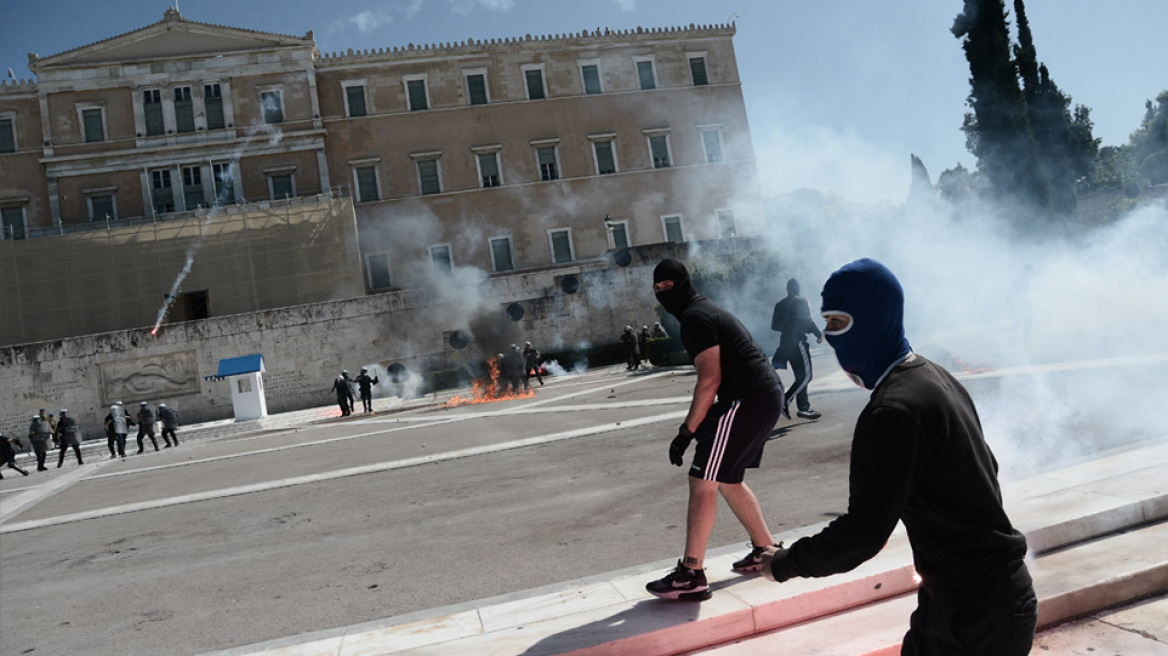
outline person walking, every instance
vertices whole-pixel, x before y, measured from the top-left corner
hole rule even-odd
[[[759,467],[765,443],[778,419],[784,400],[783,388],[767,357],[738,319],[696,291],[682,262],[666,258],[653,270],[653,293],[664,308],[680,321],[680,338],[695,367],[698,375],[689,410],[669,448],[669,461],[680,468],[690,441],[698,442],[688,474],[689,495],[684,556],[666,577],[646,584],[647,591],[660,598],[674,600],[704,600],[711,595],[704,570],[704,555],[715,524],[719,492],[750,536],[752,552],[731,566],[736,572],[758,571],[764,550],[774,544],[757,499],[744,480],[745,470]]]
[[[638,335],[638,346],[641,359],[646,362],[649,362],[647,345],[651,335],[648,325],[643,325],[641,330]]]
[[[144,437],[148,436],[156,452],[160,450],[155,435],[155,428],[156,418],[154,410],[149,406],[148,402],[142,401],[137,414],[138,424],[137,440],[138,448],[137,454],[143,453],[144,449]]]
[[[778,583],[794,577],[820,577],[851,570],[879,553],[899,521],[904,523],[921,585],[901,650],[902,656],[922,654],[992,654],[996,656],[1024,656],[1032,647],[1037,617],[1037,601],[1025,560],[1027,540],[1012,524],[1003,507],[996,459],[984,439],[976,407],[966,389],[945,369],[912,352],[903,328],[904,292],[893,273],[877,261],[865,258],[845,265],[830,276],[822,291],[822,314],[826,319],[825,336],[845,374],[872,394],[856,422],[851,445],[848,510],[813,537],[801,538],[785,550],[780,544],[763,553],[763,574]]]
[[[176,431],[178,427],[178,414],[176,410],[168,407],[164,403],[160,403],[158,407],[158,413],[160,421],[162,425],[161,435],[165,443],[165,448],[171,448],[173,439],[173,446],[177,447],[179,443]]]
[[[39,410],[39,415],[44,422],[45,420],[50,428],[52,439],[52,444],[53,448],[57,448],[59,445],[57,437],[57,421],[53,414],[46,414],[46,409],[43,408]]]
[[[355,380],[359,388],[360,396],[363,403],[364,412],[368,413],[372,413],[372,391],[371,389],[373,384],[379,384],[379,377],[372,377],[368,375],[367,369],[362,368],[359,375]]]
[[[45,464],[47,453],[47,447],[52,435],[52,430],[47,419],[38,414],[33,416],[28,431],[28,437],[34,451],[37,463],[37,471],[47,471]]]
[[[787,296],[775,305],[772,318],[771,329],[780,333],[780,342],[771,361],[775,369],[786,369],[789,362],[795,378],[788,392],[788,403],[793,396],[797,405],[797,417],[817,420],[822,414],[811,409],[808,396],[808,385],[812,377],[812,365],[806,335],[811,332],[816,335],[817,343],[822,343],[823,335],[811,317],[807,299],[800,295],[801,287],[798,279],[792,278],[786,282]],[[789,411],[784,407],[784,411],[789,418]]]
[[[626,370],[635,370],[639,368],[640,364],[640,355],[637,337],[631,325],[626,325],[623,330],[620,339],[625,346],[627,363]]]
[[[544,385],[542,378],[540,361],[541,355],[539,351],[533,347],[529,340],[524,343],[523,355],[524,365],[524,389],[530,388],[529,381],[530,377],[534,374],[537,378],[540,385]]]
[[[76,419],[70,416],[67,409],[61,409],[55,432],[59,446],[59,455],[57,468],[62,468],[65,459],[67,450],[71,447],[76,457],[79,466],[83,464],[80,446],[82,439],[82,432],[79,424]]]
[[[334,383],[332,389],[336,396],[337,403],[340,408],[342,417],[351,415],[353,407],[353,396],[352,391],[346,376],[347,372],[343,372],[334,379]]]
[[[0,433],[0,458],[7,467],[15,470],[25,476],[29,475],[28,471],[18,466],[15,461],[15,447],[17,443],[13,438],[10,438]],[[0,474],[0,480],[4,477]]]
[[[107,440],[111,459],[118,457],[125,457],[125,448],[128,435],[129,426],[133,425],[133,421],[121,401],[116,401],[110,408],[110,413],[105,417],[104,425],[107,431]]]

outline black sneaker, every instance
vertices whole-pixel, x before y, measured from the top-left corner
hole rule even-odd
[[[696,570],[684,567],[680,559],[676,568],[663,578],[649,583],[645,586],[648,592],[662,599],[688,601],[702,601],[708,599],[712,596],[707,581],[704,570]]]
[[[799,410],[796,415],[801,418],[812,419],[817,419],[821,417],[821,413],[820,412],[808,409],[809,410]]]
[[[750,553],[740,560],[733,563],[732,568],[734,571],[744,573],[761,571],[761,567],[762,555],[768,547],[763,547],[755,546],[751,543],[752,549]],[[773,546],[780,547],[782,543],[778,543]]]

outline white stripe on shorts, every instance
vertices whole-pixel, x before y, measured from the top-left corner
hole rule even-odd
[[[715,481],[723,459],[728,443],[732,428],[734,416],[741,403],[741,399],[732,402],[729,409],[719,418],[710,454],[702,480]]]

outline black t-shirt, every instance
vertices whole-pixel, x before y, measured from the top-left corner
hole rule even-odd
[[[778,384],[774,369],[766,355],[753,340],[749,332],[731,313],[713,303],[704,296],[696,295],[679,317],[681,340],[691,359],[712,346],[720,346],[721,383],[716,394],[719,401],[732,401],[765,391]]]
[[[857,421],[852,444],[848,511],[815,536],[794,542],[789,558],[801,576],[824,576],[852,569],[879,552],[899,519],[905,523],[916,566],[924,584],[936,593],[973,597],[1030,581],[1022,565],[1027,549],[1025,537],[1013,527],[1004,510],[997,478],[998,464],[983,437],[975,407],[966,390],[943,368],[919,356],[914,361],[896,366],[878,387]]]

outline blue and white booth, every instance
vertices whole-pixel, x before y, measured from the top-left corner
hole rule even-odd
[[[263,387],[262,374],[266,371],[261,353],[219,360],[217,376],[204,377],[210,381],[227,379],[230,383],[235,421],[245,421],[258,419],[267,416],[266,400]]]

